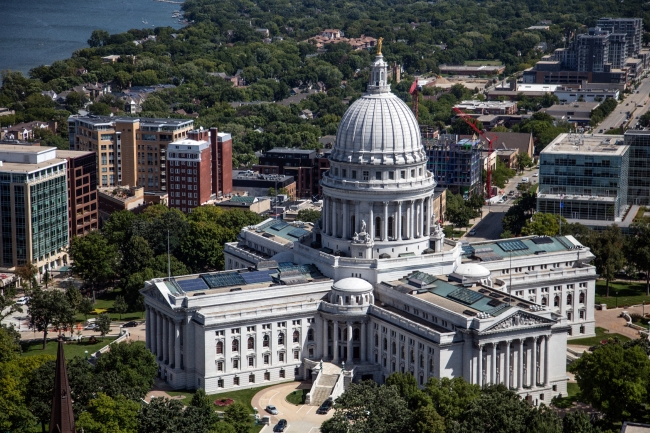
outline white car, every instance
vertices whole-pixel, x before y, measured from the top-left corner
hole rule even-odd
[[[29,301],[30,299],[31,298],[26,296],[24,297],[19,298],[16,302],[17,305],[26,305]]]
[[[529,183],[529,181],[530,181],[528,177],[524,177],[521,179],[521,183]]]
[[[539,177],[539,173],[537,172],[533,174],[533,177]]]

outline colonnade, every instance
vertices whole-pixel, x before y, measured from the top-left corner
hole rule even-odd
[[[328,354],[329,340],[328,336],[329,332],[329,325],[331,321],[333,327],[332,331],[332,362],[336,364],[343,361],[347,364],[353,364],[354,343],[353,338],[354,333],[353,330],[355,325],[360,325],[359,346],[359,360],[364,363],[367,359],[366,355],[367,347],[367,323],[362,319],[352,319],[344,321],[334,320],[329,320],[323,317],[322,320],[322,334],[323,358],[326,358]],[[339,349],[344,347],[347,349],[347,355],[344,360],[339,355]],[[338,339],[340,325],[346,332],[341,334],[346,338]]]
[[[149,306],[145,306],[146,310],[146,344],[148,349],[155,355],[157,360],[164,364],[169,365],[173,368],[181,368],[181,339],[180,335],[181,329],[181,320],[169,316]]]
[[[382,241],[418,238],[429,235],[431,230],[432,198],[428,197],[412,200],[372,202],[351,201],[328,197],[324,197],[323,206],[322,233],[336,238],[351,239],[353,234],[361,231],[361,219],[367,222],[366,231],[373,239]]]
[[[529,388],[534,388],[540,385],[549,386],[549,346],[550,334],[546,335],[509,340],[504,340],[486,343],[479,343],[477,347],[478,352],[474,359],[478,358],[476,374],[474,382],[480,386],[492,384],[503,384],[510,389],[521,391],[524,387]]]

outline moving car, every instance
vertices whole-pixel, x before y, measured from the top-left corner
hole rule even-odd
[[[16,301],[17,306],[18,305],[25,305],[29,302],[30,298],[31,297],[25,296],[20,298]]]
[[[533,177],[539,177],[539,173],[537,172],[533,174]]]
[[[276,432],[284,432],[288,425],[286,420],[284,419],[280,419],[278,423],[274,428],[273,431]]]
[[[138,326],[138,322],[134,321],[130,321],[121,326],[126,327],[136,327]]]
[[[332,400],[331,400],[327,399],[329,400],[324,401],[321,405],[317,410],[316,413],[319,414],[327,414],[332,407]]]
[[[529,179],[528,177],[524,177],[521,179],[521,183],[529,183]]]
[[[267,412],[273,415],[277,415],[279,413],[276,407],[272,405],[267,405],[265,409]]]
[[[474,236],[476,234],[476,230],[475,229],[471,229],[468,234],[471,236]]]
[[[85,330],[94,330],[98,329],[98,325],[94,323],[92,323],[84,327]]]

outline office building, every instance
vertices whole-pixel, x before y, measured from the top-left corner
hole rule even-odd
[[[293,148],[275,148],[266,152],[259,157],[259,163],[251,168],[261,174],[273,174],[288,175],[293,177],[296,183],[296,193],[297,198],[309,198],[319,194],[319,182],[323,171],[320,167],[320,158],[318,152],[314,150],[299,149]]]
[[[650,131],[642,130],[627,130],[624,135],[624,144],[629,147],[628,193],[627,194],[628,203],[632,205],[650,206]]]
[[[426,168],[427,157],[421,141],[417,121],[407,105],[391,93],[386,78],[387,64],[379,54],[371,66],[368,92],[352,104],[343,117],[330,159],[331,168],[323,176],[323,213],[316,224],[288,223],[271,219],[242,229],[236,241],[223,246],[227,271],[149,280],[142,289],[147,317],[146,345],[154,354],[160,368],[159,376],[175,389],[204,388],[208,394],[298,379],[313,381],[308,404],[320,404],[315,388],[336,399],[349,383],[371,378],[382,383],[393,372],[411,373],[421,388],[429,378],[462,378],[477,386],[502,383],[533,404],[549,404],[553,397],[566,394],[566,339],[594,333],[593,310],[596,270],[589,264],[595,257],[572,236],[536,237],[480,242],[469,246],[446,240],[439,225],[432,226],[436,181]]]
[[[253,197],[260,197],[272,195],[273,191],[279,195],[281,189],[285,194],[292,198],[296,198],[296,183],[293,176],[272,174],[260,174],[249,171],[240,171],[233,179],[233,189],[237,192],[244,192]]]
[[[98,207],[96,154],[91,152],[64,150],[56,150],[57,158],[67,159],[68,208],[69,237],[84,235],[93,230],[97,230],[99,226]]]
[[[623,144],[623,136],[603,135],[585,135],[561,134],[540,153],[539,187],[537,199],[537,212],[559,214],[572,222],[579,222],[586,225],[591,225],[590,221],[615,221],[621,218],[627,208],[628,196],[629,146]]]

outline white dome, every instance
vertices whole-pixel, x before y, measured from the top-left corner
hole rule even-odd
[[[379,93],[377,94],[365,94],[351,105],[343,116],[339,126],[335,144],[330,159],[334,161],[392,164],[415,163],[425,161],[425,153],[421,142],[419,126],[411,110],[402,100],[392,93]]]
[[[472,278],[483,278],[488,277],[491,275],[490,271],[486,268],[478,264],[474,263],[465,263],[458,266],[454,272],[456,274],[467,277]]]
[[[348,277],[335,282],[332,288],[337,291],[355,293],[365,293],[373,290],[373,286],[368,282],[360,278]]]

